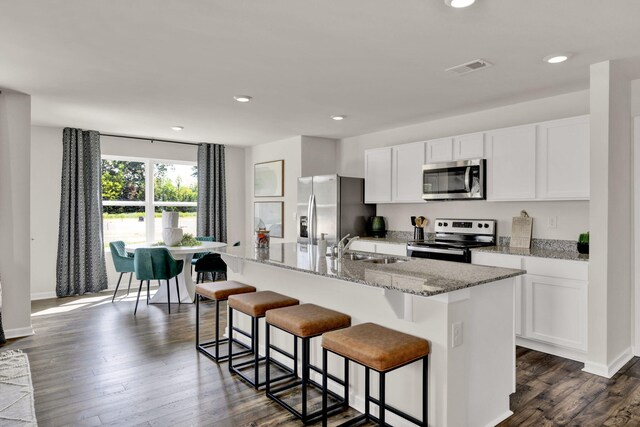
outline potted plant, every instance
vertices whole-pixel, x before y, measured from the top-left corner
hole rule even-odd
[[[579,253],[584,254],[589,254],[589,232],[585,232],[587,233],[581,233],[578,240],[577,245],[577,249]]]

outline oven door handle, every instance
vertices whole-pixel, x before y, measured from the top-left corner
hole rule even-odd
[[[415,247],[409,246],[407,251],[424,252],[439,253],[448,254],[459,255],[463,255],[465,254],[464,250],[448,249],[429,248],[419,247]]]
[[[471,191],[471,168],[469,165],[466,169],[465,174],[465,189],[467,193],[470,193]]]

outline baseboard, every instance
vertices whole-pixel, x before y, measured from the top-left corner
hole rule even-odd
[[[583,370],[584,371],[589,373],[607,378],[610,378],[626,364],[630,360],[633,358],[633,352],[630,346],[622,352],[617,358],[607,365],[586,361]]]
[[[9,339],[30,336],[36,334],[31,326],[28,327],[9,329],[4,330],[6,339]]]
[[[587,357],[584,351],[570,349],[566,348],[521,337],[516,337],[516,345],[538,351],[545,353],[550,354],[569,359],[584,363]]]
[[[513,412],[509,410],[509,411],[498,417],[494,420],[487,424],[486,423],[486,427],[493,427],[499,424],[503,421],[504,421],[512,415],[513,415]]]
[[[47,299],[56,298],[57,296],[55,291],[50,291],[52,292],[42,292],[32,293],[31,296],[31,301]]]

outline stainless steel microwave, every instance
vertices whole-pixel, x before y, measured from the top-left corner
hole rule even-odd
[[[424,200],[462,200],[466,199],[477,200],[484,200],[486,197],[486,186],[485,177],[486,159],[474,159],[443,163],[433,164],[428,164],[423,166],[423,178],[422,183]]]

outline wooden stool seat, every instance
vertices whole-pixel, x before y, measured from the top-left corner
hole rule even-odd
[[[364,323],[352,327],[326,333],[322,338],[322,347],[349,359],[380,372],[388,371],[428,355],[429,351],[429,344],[427,340],[397,331],[372,323]]]
[[[258,292],[229,296],[228,301],[229,307],[233,309],[255,318],[264,317],[266,312],[270,310],[299,304],[299,300],[271,291],[258,291]]]
[[[338,329],[349,327],[351,323],[351,319],[348,315],[332,310],[312,304],[302,304],[300,305],[270,310],[266,314],[266,322],[301,338],[316,336],[320,334]]]
[[[197,294],[213,300],[225,300],[232,295],[251,293],[256,291],[255,287],[238,282],[230,280],[228,281],[224,281],[212,282],[197,284],[195,288]]]

